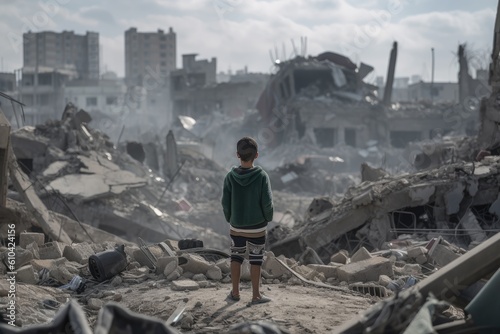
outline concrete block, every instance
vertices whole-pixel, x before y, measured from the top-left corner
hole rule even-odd
[[[425,255],[420,255],[416,257],[415,260],[417,263],[417,264],[421,265],[427,263],[428,261],[427,256]]]
[[[407,253],[409,258],[415,259],[420,256],[423,255],[427,254],[427,252],[428,252],[426,248],[421,246],[419,247],[414,247],[407,249]]]
[[[207,279],[207,277],[203,274],[196,274],[192,277],[192,281],[193,280],[197,282],[206,281]]]
[[[15,264],[16,268],[19,268],[27,264],[32,260],[34,259],[33,253],[29,251],[19,247],[16,247],[15,252],[15,258],[16,262]]]
[[[176,269],[167,276],[166,277],[167,280],[170,281],[174,281],[180,278],[181,276],[181,272],[180,267],[177,267]],[[168,267],[167,265],[166,270]]]
[[[281,277],[288,272],[276,259],[274,256],[267,256],[269,257],[265,258],[263,263],[262,268],[266,273],[270,275],[271,276],[267,278],[279,278]]]
[[[151,263],[146,255],[139,249],[137,249],[133,251],[133,259],[140,264],[141,267],[148,267],[152,264]]]
[[[351,200],[353,206],[356,207],[366,205],[372,202],[373,201],[372,190],[370,189],[365,192],[353,198],[352,201]]]
[[[348,260],[348,258],[347,251],[343,250],[340,251],[332,255],[330,259],[330,262],[338,263],[342,264],[346,264]]]
[[[169,277],[170,275],[176,271],[179,272],[179,275],[182,274],[182,271],[180,267],[178,267],[178,263],[176,260],[172,260],[166,264],[164,270],[163,269],[163,274],[165,277]],[[177,270],[178,269],[180,270]]]
[[[229,274],[230,272],[230,260],[229,258],[227,259],[223,259],[218,261],[216,264],[221,270],[223,274]]]
[[[323,261],[322,261],[318,255],[315,250],[310,247],[307,247],[305,251],[300,255],[299,261],[300,263],[305,265],[312,264],[319,264],[324,265]]]
[[[170,263],[175,262],[175,267],[174,265],[170,265],[168,272],[167,277],[178,265],[178,258],[176,257],[165,256],[163,257],[158,258],[156,266],[156,272],[157,274],[164,273],[166,268]],[[174,266],[173,268],[171,267]]]
[[[200,288],[197,282],[196,282],[192,280],[180,280],[172,282],[171,289],[175,291],[183,291],[187,290],[192,291],[197,290]]]
[[[36,284],[38,280],[37,279],[35,275],[35,271],[31,265],[27,265],[17,269],[16,279],[17,281],[29,284]]]
[[[100,299],[94,298],[90,298],[87,303],[87,305],[90,309],[95,310],[99,310],[102,308],[103,304],[103,303]]]
[[[66,258],[61,258],[57,259],[53,259],[43,260],[35,259],[30,262],[30,263],[36,271],[39,271],[45,268],[45,269],[49,270],[54,269],[60,266],[62,267],[66,267],[67,263],[68,262]]]
[[[445,246],[440,244],[436,244],[432,253],[433,254],[429,254],[430,257],[438,266],[443,267],[449,263],[453,261],[459,257],[460,256],[452,251],[452,250]]]
[[[19,238],[19,246],[22,248],[26,249],[26,246],[34,242],[39,246],[43,246],[45,242],[45,236],[43,233],[25,232],[21,232]]]
[[[29,251],[33,254],[34,259],[39,259],[39,247],[37,243],[35,242],[33,242],[29,244],[24,248]]]
[[[324,275],[325,279],[332,278],[336,278],[337,276],[337,270],[338,266],[323,265],[311,264],[312,265],[308,265],[308,267],[319,273],[321,273]]]
[[[50,242],[43,245],[45,246],[39,247],[39,253],[40,259],[57,259],[63,257],[63,251],[60,246],[58,242]]]
[[[393,270],[392,263],[388,259],[380,257],[374,257],[369,259],[345,265],[337,269],[338,277],[339,281],[354,282],[361,282],[378,281],[380,275],[386,275],[392,278],[393,274]]]
[[[202,257],[198,255],[194,254],[189,254],[187,253],[179,256],[179,265],[184,271],[188,271],[194,273],[194,274],[201,273],[205,274],[211,265]]]
[[[421,274],[421,268],[419,264],[412,264],[406,263],[401,270],[401,272],[405,275],[417,275]]]
[[[380,275],[379,277],[378,284],[382,286],[387,287],[392,281],[392,280],[389,276],[385,275]]]
[[[222,278],[222,272],[220,268],[218,266],[214,265],[207,270],[207,271],[206,275],[208,279],[215,280],[221,280]]]
[[[69,272],[67,268],[63,266],[59,266],[50,270],[49,271],[49,276],[56,280],[57,281],[62,284],[66,284],[72,279],[74,275],[73,274]]]
[[[70,261],[76,262],[82,264],[87,264],[89,257],[95,254],[93,248],[88,243],[84,242],[84,243],[73,244],[65,247],[63,252],[63,256]]]
[[[370,259],[372,256],[368,250],[364,247],[361,247],[351,258],[351,262],[357,262],[365,260]]]

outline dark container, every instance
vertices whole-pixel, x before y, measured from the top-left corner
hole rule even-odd
[[[123,271],[127,266],[127,260],[126,255],[124,249],[124,245],[120,245],[113,250],[103,251],[105,252],[98,253],[89,257],[89,269],[92,275],[97,281],[101,282],[109,279],[113,277]]]

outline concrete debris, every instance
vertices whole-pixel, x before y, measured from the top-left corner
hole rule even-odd
[[[197,290],[200,288],[198,284],[194,281],[185,279],[186,280],[177,280],[173,282],[171,288],[175,291],[183,291],[187,290],[190,291]]]
[[[365,247],[361,247],[357,252],[352,255],[350,259],[351,263],[365,260],[369,259],[372,257],[371,255]]]
[[[338,268],[338,278],[340,281],[353,282],[368,282],[372,281],[374,282],[378,281],[380,275],[386,275],[390,277],[394,275],[393,267],[390,261],[387,259],[379,257],[376,257],[346,265]]]
[[[26,246],[34,242],[39,246],[43,246],[44,245],[45,235],[42,233],[22,232],[19,236],[19,246],[22,248],[26,249]]]

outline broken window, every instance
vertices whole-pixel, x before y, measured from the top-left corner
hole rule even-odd
[[[117,103],[117,97],[115,96],[110,96],[106,97],[106,104],[109,105],[113,105]]]
[[[332,147],[336,144],[337,139],[336,141],[337,132],[335,128],[316,128],[315,127],[314,132],[316,139],[316,141],[319,146],[323,148]]]
[[[87,97],[86,100],[86,105],[87,107],[92,106],[97,106],[97,97]]]
[[[391,131],[390,134],[391,145],[396,148],[404,148],[411,142],[416,141],[420,141],[421,139],[421,132],[419,131]]]
[[[346,128],[344,131],[344,138],[345,144],[349,146],[356,147],[356,129],[352,128]]]

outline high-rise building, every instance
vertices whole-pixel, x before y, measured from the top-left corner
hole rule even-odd
[[[88,32],[84,35],[78,35],[71,31],[64,31],[60,33],[48,31],[35,33],[31,31],[23,34],[23,67],[27,68],[46,67],[57,69],[62,69],[75,70],[79,79],[99,79],[99,34],[95,32]]]
[[[125,77],[128,85],[149,86],[153,85],[146,81],[159,81],[159,78],[166,78],[171,71],[175,70],[176,66],[176,34],[170,26],[168,33],[160,29],[156,32],[138,32],[136,28],[131,28],[125,32]]]

